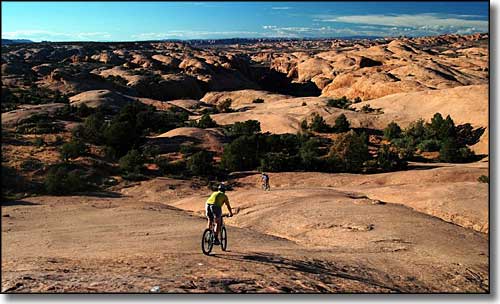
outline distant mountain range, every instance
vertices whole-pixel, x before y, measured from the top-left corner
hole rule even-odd
[[[344,40],[379,39],[384,38],[377,36],[347,36],[349,37],[312,38],[308,37],[300,38],[283,38],[279,37],[269,38],[232,38],[210,39],[189,39],[185,40],[179,39],[164,39],[158,40],[136,41],[137,42],[182,42],[197,46],[204,45],[215,45],[238,44],[243,44],[261,42],[276,42],[299,41],[307,41],[322,40],[335,39]],[[2,39],[1,45],[8,45],[30,43],[36,43],[28,39]],[[46,42],[51,43],[47,41],[42,41],[42,43]],[[84,41],[87,42],[93,42],[91,41]],[[114,43],[111,40],[110,43]]]
[[[26,39],[1,39],[1,44],[4,45],[18,44],[29,43],[34,43],[33,41]]]

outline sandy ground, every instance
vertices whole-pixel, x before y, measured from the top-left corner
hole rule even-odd
[[[152,287],[159,286],[161,292],[485,292],[489,291],[488,268],[488,238],[485,234],[427,214],[404,202],[426,201],[418,196],[406,201],[414,189],[404,186],[405,178],[452,187],[458,195],[466,183],[481,184],[470,180],[485,166],[479,164],[400,172],[369,176],[361,175],[306,173],[293,179],[290,173],[271,174],[271,192],[265,192],[256,187],[256,175],[239,178],[234,189],[228,192],[236,215],[226,221],[229,237],[228,252],[223,252],[217,247],[211,257],[203,255],[200,248],[201,233],[207,223],[202,215],[204,201],[210,192],[195,182],[162,178],[142,183],[107,196],[37,197],[2,204],[2,290],[9,292],[149,292]],[[398,204],[371,196],[389,195],[392,190],[376,192],[370,183],[381,188],[402,184]],[[460,170],[463,181],[450,182],[449,178]],[[478,193],[477,202],[484,200]],[[450,199],[448,207],[453,207]]]

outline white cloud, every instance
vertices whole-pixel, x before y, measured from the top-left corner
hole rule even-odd
[[[285,6],[281,6],[279,7],[271,7],[272,10],[287,10],[291,9],[291,7]]]
[[[456,29],[457,31],[466,28],[474,28],[480,31],[488,31],[488,20],[478,20],[464,19],[471,16],[457,15],[452,16],[448,15],[428,14],[417,14],[413,15],[407,14],[401,14],[399,15],[361,15],[339,16],[319,16],[318,20],[325,22],[338,22],[356,24],[376,25],[380,26],[403,27],[408,27],[426,29],[447,30]]]

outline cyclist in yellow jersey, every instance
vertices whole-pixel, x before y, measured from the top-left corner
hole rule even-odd
[[[206,215],[208,219],[208,228],[210,228],[213,223],[214,219],[216,224],[215,229],[215,238],[214,245],[218,245],[220,244],[218,236],[219,236],[221,223],[222,213],[222,207],[225,203],[229,211],[229,217],[233,216],[232,210],[230,205],[229,200],[225,193],[225,187],[222,183],[218,188],[218,191],[212,193],[210,197],[207,200],[205,206],[206,211]]]

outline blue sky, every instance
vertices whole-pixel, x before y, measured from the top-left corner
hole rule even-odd
[[[244,37],[288,37],[292,38],[313,37],[339,37],[363,35],[374,36],[421,36],[454,33],[464,34],[488,31],[488,1],[460,2],[310,2],[8,2],[2,1],[2,38],[59,41],[121,41],[167,39],[202,39]]]

